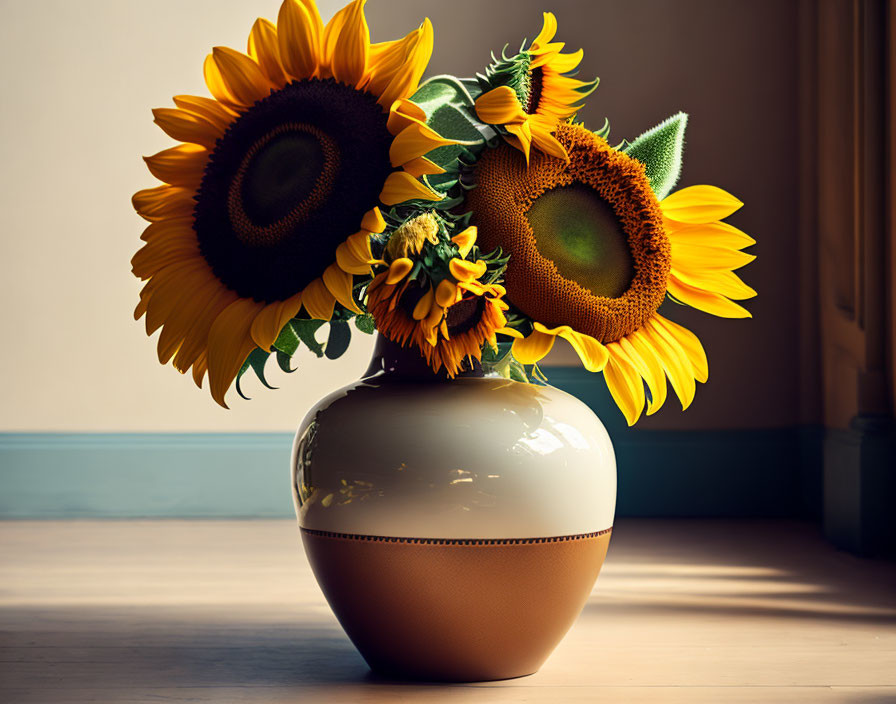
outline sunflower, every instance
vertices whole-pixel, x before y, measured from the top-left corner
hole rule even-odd
[[[444,368],[448,377],[452,378],[465,367],[465,359],[480,361],[483,345],[497,346],[497,333],[519,335],[515,331],[506,329],[507,320],[504,314],[509,306],[502,300],[506,290],[501,285],[481,282],[489,269],[485,260],[468,261],[464,259],[472,250],[476,239],[476,227],[469,227],[451,239],[456,255],[448,259],[446,276],[437,281],[431,272],[415,276],[413,272],[427,269],[422,258],[412,259],[409,255],[420,255],[427,242],[431,245],[438,245],[438,227],[433,215],[425,213],[405,223],[392,234],[386,247],[387,269],[374,277],[367,290],[367,307],[382,335],[402,346],[412,345],[418,348],[432,369],[437,372]]]
[[[755,241],[722,221],[743,204],[722,190],[711,186],[696,186],[673,193],[658,203],[641,163],[608,145],[605,140],[576,124],[559,125],[556,135],[569,153],[569,162],[540,155],[528,166],[515,150],[504,145],[488,152],[477,165],[478,186],[467,195],[483,247],[500,247],[510,255],[505,277],[509,301],[534,324],[530,335],[513,343],[513,355],[523,364],[537,363],[549,352],[558,336],[570,341],[588,370],[603,372],[612,395],[631,426],[639,418],[647,400],[644,384],[650,392],[647,413],[652,414],[664,404],[667,376],[684,409],[693,401],[696,383],[708,380],[707,360],[702,345],[692,332],[660,315],[657,310],[666,297],[716,315],[749,318],[749,312],[733,301],[756,295],[733,271],[755,258],[739,250]]]
[[[442,196],[417,177],[442,171],[424,155],[437,147],[451,144],[426,125],[423,111],[406,99],[414,92],[431,55],[433,36],[429,20],[400,40],[371,45],[362,0],[353,1],[324,26],[313,0],[284,0],[276,24],[260,18],[250,32],[247,53],[216,46],[204,62],[205,81],[213,97],[175,96],[175,108],[154,109],[155,122],[180,144],[145,159],[150,172],[165,184],[138,192],[132,200],[137,212],[151,223],[142,236],[146,243],[133,259],[133,273],[147,281],[134,316],[146,316],[147,333],[163,328],[158,345],[159,359],[185,373],[190,368],[199,387],[207,371],[213,398],[224,407],[224,395],[250,351],[257,346],[267,352],[285,324],[303,310],[312,319],[331,320],[337,303],[349,311],[361,312],[353,295],[354,275],[371,273],[370,233],[382,232],[385,224],[377,206],[413,200],[439,200]]]
[[[484,123],[503,126],[508,133],[506,140],[525,154],[528,162],[532,143],[541,151],[564,160],[568,158],[565,147],[553,135],[556,126],[572,117],[582,107],[581,102],[597,88],[598,80],[583,82],[568,75],[576,70],[584,56],[582,50],[572,53],[563,54],[564,43],[552,42],[557,30],[557,22],[554,14],[546,11],[541,31],[529,48],[513,57],[498,62],[488,70],[486,90],[477,99],[475,105],[477,114]]]

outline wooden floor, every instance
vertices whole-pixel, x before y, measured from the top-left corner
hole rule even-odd
[[[499,683],[443,686],[386,681],[371,675],[329,611],[302,554],[296,527],[291,521],[0,522],[0,702],[216,702],[599,702],[633,704],[642,702],[815,704],[896,702],[896,564],[862,560],[831,549],[811,527],[789,522],[620,521],[605,568],[579,621],[538,675]]]

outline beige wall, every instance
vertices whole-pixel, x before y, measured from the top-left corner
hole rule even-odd
[[[42,1],[0,4],[0,54],[4,103],[0,121],[3,184],[0,190],[0,251],[4,268],[0,283],[4,401],[0,411],[0,430],[291,430],[316,398],[358,376],[369,354],[370,339],[364,338],[339,362],[299,359],[300,371],[289,377],[272,374],[283,390],[267,391],[247,382],[253,402],[233,401],[233,411],[223,411],[186,379],[155,361],[154,346],[130,316],[140,287],[128,270],[142,226],[128,204],[132,192],[153,183],[139,158],[171,144],[151,122],[150,107],[168,105],[172,93],[203,93],[200,65],[209,46],[221,43],[241,48],[255,15],[275,16],[277,0],[160,0],[150,3],[127,0]],[[610,117],[614,138],[632,137],[680,108],[692,114],[684,181],[717,183],[740,196],[748,205],[732,222],[757,236],[759,260],[744,277],[761,292],[751,322],[720,321],[692,311],[675,310],[676,319],[694,328],[706,342],[713,383],[699,391],[693,409],[682,415],[672,404],[642,427],[782,426],[800,420],[797,368],[811,343],[798,337],[796,133],[796,3],[689,1],[551,2],[568,45],[587,49],[582,73],[601,75],[602,83],[583,116],[590,126]],[[489,50],[538,32],[542,4],[528,0],[516,2],[371,0],[368,10],[375,41],[406,33],[427,12],[437,27],[432,72],[472,73],[486,62]],[[337,3],[320,2],[325,18]]]

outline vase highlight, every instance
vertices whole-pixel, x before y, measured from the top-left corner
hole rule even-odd
[[[326,397],[309,412],[298,431],[293,451],[293,494],[305,549],[317,579],[341,625],[373,670],[396,676],[448,681],[495,680],[531,674],[539,668],[576,619],[590,593],[607,552],[615,507],[616,477],[612,444],[602,424],[586,405],[558,389],[469,373],[450,381],[418,365],[419,358],[381,338],[369,371],[360,381]]]

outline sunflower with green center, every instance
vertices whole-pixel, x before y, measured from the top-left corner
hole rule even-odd
[[[557,31],[557,20],[551,12],[545,12],[542,31],[526,50],[492,65],[482,79],[483,93],[476,99],[475,108],[478,116],[484,123],[499,126],[507,132],[505,140],[523,153],[528,161],[532,144],[541,152],[567,160],[566,148],[552,135],[557,125],[571,118],[582,106],[581,102],[597,88],[598,80],[584,82],[570,76],[578,67],[583,57],[582,50],[566,54],[562,53],[563,43],[552,41]]]
[[[756,258],[740,250],[755,241],[723,221],[743,204],[720,188],[694,185],[658,200],[644,164],[580,125],[562,124],[555,134],[568,153],[568,161],[546,155],[535,155],[528,165],[515,149],[505,145],[487,152],[477,164],[477,187],[469,192],[468,201],[484,247],[500,247],[510,255],[505,275],[508,301],[531,323],[531,333],[513,343],[512,353],[522,364],[535,364],[546,356],[559,336],[569,341],[589,371],[602,371],[611,393],[630,425],[636,423],[646,404],[648,415],[662,407],[667,394],[666,378],[686,409],[694,398],[696,383],[708,380],[707,358],[695,334],[657,313],[666,297],[721,317],[749,317],[749,312],[734,301],[757,295],[733,272]]]
[[[276,24],[260,18],[250,32],[247,53],[217,46],[204,62],[204,75],[211,97],[175,96],[175,107],[154,110],[155,122],[180,144],[145,159],[150,172],[165,184],[138,192],[132,200],[136,211],[150,223],[142,236],[146,243],[133,259],[133,272],[146,282],[134,316],[145,316],[148,334],[162,328],[158,344],[159,359],[183,372],[191,369],[198,386],[207,372],[212,396],[220,404],[249,353],[256,347],[268,351],[287,321],[300,314],[330,321],[337,306],[353,313],[361,313],[353,277],[371,273],[370,235],[386,227],[379,208],[409,201],[438,201],[444,195],[427,186],[426,175],[443,171],[424,155],[436,148],[453,144],[426,125],[408,98],[415,91],[432,52],[433,35],[429,20],[400,40],[371,45],[363,0],[354,0],[324,26],[313,0],[284,0]]]

